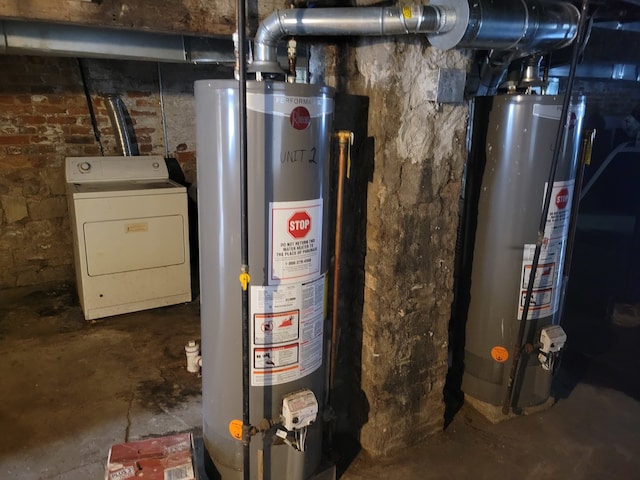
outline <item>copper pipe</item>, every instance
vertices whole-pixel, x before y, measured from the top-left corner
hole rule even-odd
[[[331,343],[330,350],[330,365],[329,392],[333,391],[335,375],[335,368],[337,360],[338,324],[339,291],[340,275],[340,265],[342,234],[342,215],[344,199],[344,181],[346,173],[346,166],[349,147],[352,135],[350,131],[339,131],[337,134],[339,150],[338,159],[337,189],[336,208],[335,231],[334,258],[333,286],[332,313]]]

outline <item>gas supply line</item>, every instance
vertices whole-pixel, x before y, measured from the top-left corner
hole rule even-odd
[[[240,53],[237,57],[237,79],[239,83],[239,119],[240,163],[239,167],[240,177],[240,208],[241,266],[239,278],[241,289],[242,353],[242,431],[243,457],[243,480],[250,480],[250,446],[251,436],[250,413],[250,344],[249,285],[250,281],[249,268],[248,194],[248,171],[247,100],[247,68],[245,55]],[[238,51],[245,52],[247,43],[246,34],[246,9],[245,0],[236,0],[237,39]]]
[[[331,340],[329,370],[329,387],[326,392],[330,396],[334,388],[335,380],[335,370],[337,362],[338,328],[339,293],[342,234],[342,214],[344,202],[344,189],[345,177],[349,177],[347,164],[350,163],[350,148],[354,140],[354,135],[352,131],[341,130],[335,135],[337,139],[339,148],[338,159],[335,229],[334,250],[334,272],[333,279],[332,312]]]

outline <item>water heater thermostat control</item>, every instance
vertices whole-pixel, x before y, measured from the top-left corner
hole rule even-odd
[[[555,358],[560,350],[564,347],[567,339],[567,335],[561,326],[557,325],[551,325],[542,329],[540,335],[540,343],[541,345],[538,357],[544,369],[548,370],[552,369]]]
[[[319,407],[314,392],[308,389],[304,389],[288,394],[283,398],[282,413],[282,422],[284,427],[289,431],[302,429],[310,425],[316,420]]]

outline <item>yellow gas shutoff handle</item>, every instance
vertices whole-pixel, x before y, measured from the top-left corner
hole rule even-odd
[[[250,275],[246,272],[244,272],[240,274],[239,278],[243,291],[246,291],[250,282]]]

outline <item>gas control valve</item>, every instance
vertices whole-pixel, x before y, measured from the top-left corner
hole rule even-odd
[[[542,365],[543,369],[548,370],[552,370],[556,359],[560,351],[564,346],[566,342],[567,336],[562,327],[558,325],[553,325],[545,327],[541,330],[540,339],[540,346],[538,358]]]
[[[316,421],[319,407],[314,392],[308,389],[304,389],[286,395],[283,399],[282,414],[282,424],[288,431],[299,430],[308,426]]]

